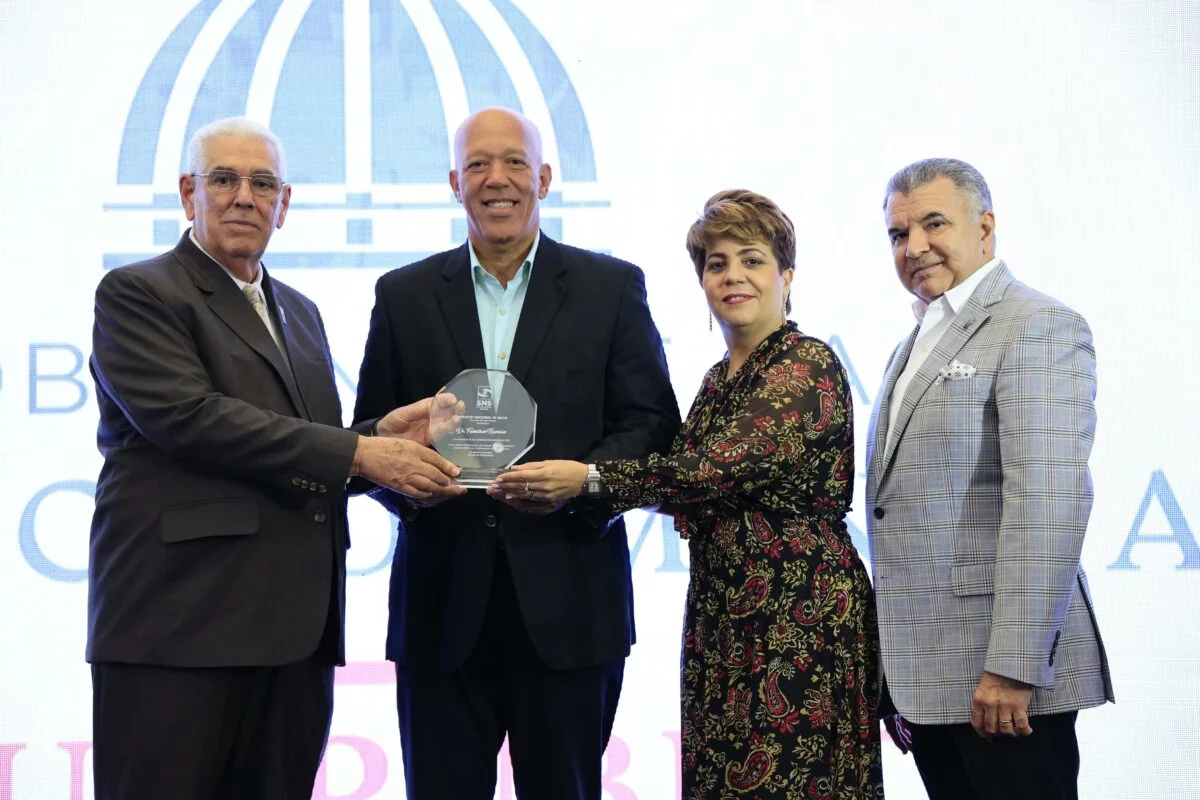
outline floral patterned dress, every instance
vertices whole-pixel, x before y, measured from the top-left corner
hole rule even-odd
[[[883,797],[879,729],[873,713],[877,691],[878,639],[873,595],[868,575],[849,537],[844,519],[850,505],[854,479],[852,400],[841,364],[828,346],[786,324],[763,341],[731,379],[725,380],[727,360],[709,370],[670,454],[645,459],[603,462],[598,465],[609,502],[618,510],[657,505],[675,516],[676,529],[690,541],[691,572],[687,601],[682,660],[682,767],[684,800],[804,800],[878,798]]]

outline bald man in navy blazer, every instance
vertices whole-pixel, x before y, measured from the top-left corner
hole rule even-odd
[[[495,794],[497,752],[507,734],[517,793],[524,800],[600,800],[600,761],[609,737],[634,629],[629,553],[623,522],[587,501],[561,506],[477,490],[439,504],[419,504],[386,492],[376,494],[401,518],[392,576],[387,656],[396,662],[398,706],[409,800],[490,800]],[[361,421],[435,393],[462,369],[487,367],[511,371],[538,404],[536,442],[526,460],[637,457],[668,448],[680,423],[660,338],[648,311],[642,272],[632,264],[557,243],[539,231],[538,203],[547,193],[551,176],[536,129],[518,113],[486,108],[464,121],[455,140],[456,164],[449,181],[467,214],[468,243],[388,274],[379,279],[354,418]]]

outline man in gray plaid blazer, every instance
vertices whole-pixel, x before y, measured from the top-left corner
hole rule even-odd
[[[1018,282],[995,254],[995,219],[986,182],[972,166],[950,159],[932,159],[907,166],[889,181],[884,208],[898,276],[916,300],[917,328],[893,353],[871,421],[867,455],[868,528],[877,601],[886,694],[880,708],[900,715],[888,721],[895,740],[910,745],[930,798],[935,800],[1075,798],[1079,759],[1074,729],[1076,712],[1113,699],[1108,665],[1079,558],[1093,498],[1087,463],[1094,436],[1095,356],[1088,325],[1078,313]]]

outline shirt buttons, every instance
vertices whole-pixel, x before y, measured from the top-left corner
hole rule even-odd
[[[504,317],[507,313],[507,309],[505,308],[499,308],[498,310],[498,314]]]
[[[505,360],[508,354],[504,351],[500,351],[498,355],[501,360]]]

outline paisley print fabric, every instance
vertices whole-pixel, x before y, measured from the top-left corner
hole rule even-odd
[[[677,530],[689,541],[691,567],[682,655],[682,773],[685,800],[845,800],[883,797],[879,729],[873,713],[877,692],[878,640],[873,597],[866,569],[850,541],[844,518],[850,506],[854,477],[852,402],[844,372],[830,347],[787,324],[766,339],[732,378],[726,379],[727,360],[709,370],[678,438],[667,456],[599,463],[606,497],[616,510],[653,505],[674,516]]]

